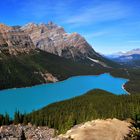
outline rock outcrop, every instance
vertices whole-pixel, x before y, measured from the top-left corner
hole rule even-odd
[[[57,130],[50,128],[46,127],[48,126],[40,127],[34,126],[30,124],[26,125],[20,125],[22,124],[17,125],[1,126],[0,129],[0,139],[3,140],[20,140],[23,136],[28,140],[123,140],[132,137],[129,135],[133,134],[134,129],[130,122],[118,120],[119,119],[115,119],[99,120],[100,119],[91,121],[81,124],[75,126],[66,132],[66,134],[62,134],[57,136]]]
[[[3,50],[7,50],[11,53],[12,53],[16,54],[14,53],[18,51],[22,52],[26,52],[27,50],[27,53],[30,49],[34,49],[35,48],[33,43],[28,34],[27,34],[19,29],[16,29],[12,27],[7,26],[3,24],[0,24],[0,48],[1,52]]]
[[[85,124],[78,125],[69,130],[66,134],[59,135],[57,138],[51,139],[54,140],[71,140],[69,139],[76,140],[124,140],[130,132],[131,130],[130,128],[131,124],[125,121],[121,121],[116,119],[108,119],[106,120],[94,120],[89,122],[83,123]]]
[[[55,130],[47,127],[40,127],[32,126],[31,124],[24,126],[26,125],[22,125],[18,124],[20,125],[16,125],[2,126],[0,128],[0,140],[22,140],[23,137],[27,139],[28,140],[49,140],[54,136],[55,132]]]
[[[59,80],[50,73],[46,72],[44,73],[40,73],[41,75],[47,83],[53,83],[58,81]]]

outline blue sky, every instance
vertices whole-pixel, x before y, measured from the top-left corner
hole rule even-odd
[[[88,0],[90,1],[82,0],[21,0],[7,0],[1,1],[0,16],[0,22],[9,25],[23,25],[29,22],[41,23],[43,22],[47,23],[48,21],[52,21],[64,27],[67,32],[77,32],[83,35],[87,40],[91,44],[95,50],[101,53],[109,54],[114,52],[130,50],[134,48],[140,48],[140,0]]]

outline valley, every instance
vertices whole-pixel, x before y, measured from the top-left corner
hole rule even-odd
[[[0,68],[1,66],[0,73],[0,83],[1,81],[0,89],[23,87],[32,86],[38,84],[53,82],[56,82],[52,80],[45,80],[47,79],[46,74],[49,73],[55,77],[59,80],[63,80],[68,78],[72,76],[81,75],[85,75],[100,74],[104,72],[105,71],[99,68],[101,67],[92,67],[86,64],[83,64],[75,62],[71,60],[66,59],[40,50],[38,49],[34,49],[36,50],[31,50],[30,53],[19,53],[17,56],[8,54],[10,53],[6,53],[4,52],[0,53]]]
[[[140,140],[140,13],[140,0],[46,0],[1,0],[0,3],[0,92],[0,140]]]
[[[98,119],[116,118],[122,120],[131,119],[135,127],[139,129],[139,124],[138,122],[140,113],[140,74],[139,61],[136,62],[132,59],[130,63],[124,63],[105,57],[94,50],[92,46],[88,43],[84,37],[77,33],[67,33],[64,28],[52,22],[45,24],[39,24],[31,23],[21,26],[8,26],[0,23],[0,93],[0,97],[1,101],[0,106],[0,125],[9,125],[4,129],[21,129],[15,125],[22,124],[24,132],[24,128],[28,128],[28,124],[35,125],[34,129],[42,136],[42,130],[50,133],[50,128],[54,130],[57,134],[64,133],[72,127],[81,123]],[[19,135],[15,133],[11,135]],[[32,129],[33,125],[29,128]],[[36,127],[41,126],[41,128]],[[53,134],[51,133],[51,138]]]

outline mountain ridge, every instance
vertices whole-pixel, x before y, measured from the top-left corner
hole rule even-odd
[[[57,25],[52,22],[47,23],[49,24],[42,23],[42,24],[29,23],[23,26],[10,26],[12,27],[2,24],[0,24],[0,37],[1,35],[0,44],[0,49],[19,48],[24,48],[28,49],[32,48],[33,49],[38,48],[42,50],[65,58],[70,59],[77,62],[89,64],[89,65],[94,66],[107,67],[109,68],[117,65],[105,58],[94,50],[90,44],[86,41],[86,39],[79,34],[77,33],[72,33],[70,34],[65,31],[63,27]]]
[[[2,24],[0,24],[0,48],[1,52],[3,50],[8,50],[9,52],[10,53],[11,53],[11,49],[13,53],[15,49],[15,53],[17,51],[23,50],[23,49],[28,51],[30,49],[35,49],[35,47],[33,43],[28,35],[22,31],[18,29],[16,29],[12,27]]]
[[[20,28],[25,32],[28,33],[35,45],[37,47],[45,51],[61,56],[67,58],[71,58],[76,59],[74,58],[79,56],[77,55],[81,55],[83,58],[89,55],[91,54],[89,53],[93,53],[98,56],[98,55],[88,43],[85,39],[84,37],[83,37],[79,34],[75,32],[70,34],[65,31],[63,27],[57,25],[52,22],[47,23],[49,24],[38,24],[30,23]],[[69,52],[66,51],[70,50],[69,51]],[[79,52],[76,52],[77,51]],[[78,54],[79,53],[81,54]]]
[[[129,50],[131,51],[123,52],[124,53],[121,52],[106,56],[108,58],[123,65],[128,67],[132,67],[139,68],[140,66],[140,48],[136,48],[138,49]]]
[[[136,48],[128,51],[123,52],[121,51],[114,53],[106,55],[107,56],[111,56],[109,57],[113,56],[117,56],[115,57],[119,56],[126,55],[124,56],[136,54],[140,54],[140,48]]]

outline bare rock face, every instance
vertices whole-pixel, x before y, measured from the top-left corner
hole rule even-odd
[[[12,27],[7,26],[4,24],[0,24],[0,31],[3,32],[12,30]]]
[[[53,76],[52,74],[46,71],[45,73],[40,72],[40,74],[47,83],[53,83],[58,81],[57,77]]]
[[[22,136],[24,133],[24,138],[25,136],[26,140],[49,140],[54,136],[55,130],[47,127],[48,126],[44,127],[38,127],[30,125],[31,124],[24,126],[26,125],[22,125],[18,124],[20,125],[16,125],[2,126],[0,128],[0,140],[23,140]]]
[[[49,24],[39,24],[39,25],[32,23],[30,23],[22,27],[21,26],[21,30],[28,34],[31,38],[33,42],[36,47],[48,52],[58,55],[62,57],[76,59],[83,59],[87,57],[87,56],[98,55],[87,42],[82,36],[77,33],[67,34],[65,31],[62,27],[58,26],[55,24],[51,22],[47,23]]]
[[[4,50],[7,49],[5,50],[9,49],[9,51],[12,50],[20,48],[22,48],[22,51],[24,47],[24,50],[29,50],[26,48],[33,48],[31,49],[35,48],[33,43],[29,36],[30,35],[28,35],[24,32],[19,29],[18,29],[4,25],[5,24],[0,24],[0,50]]]

